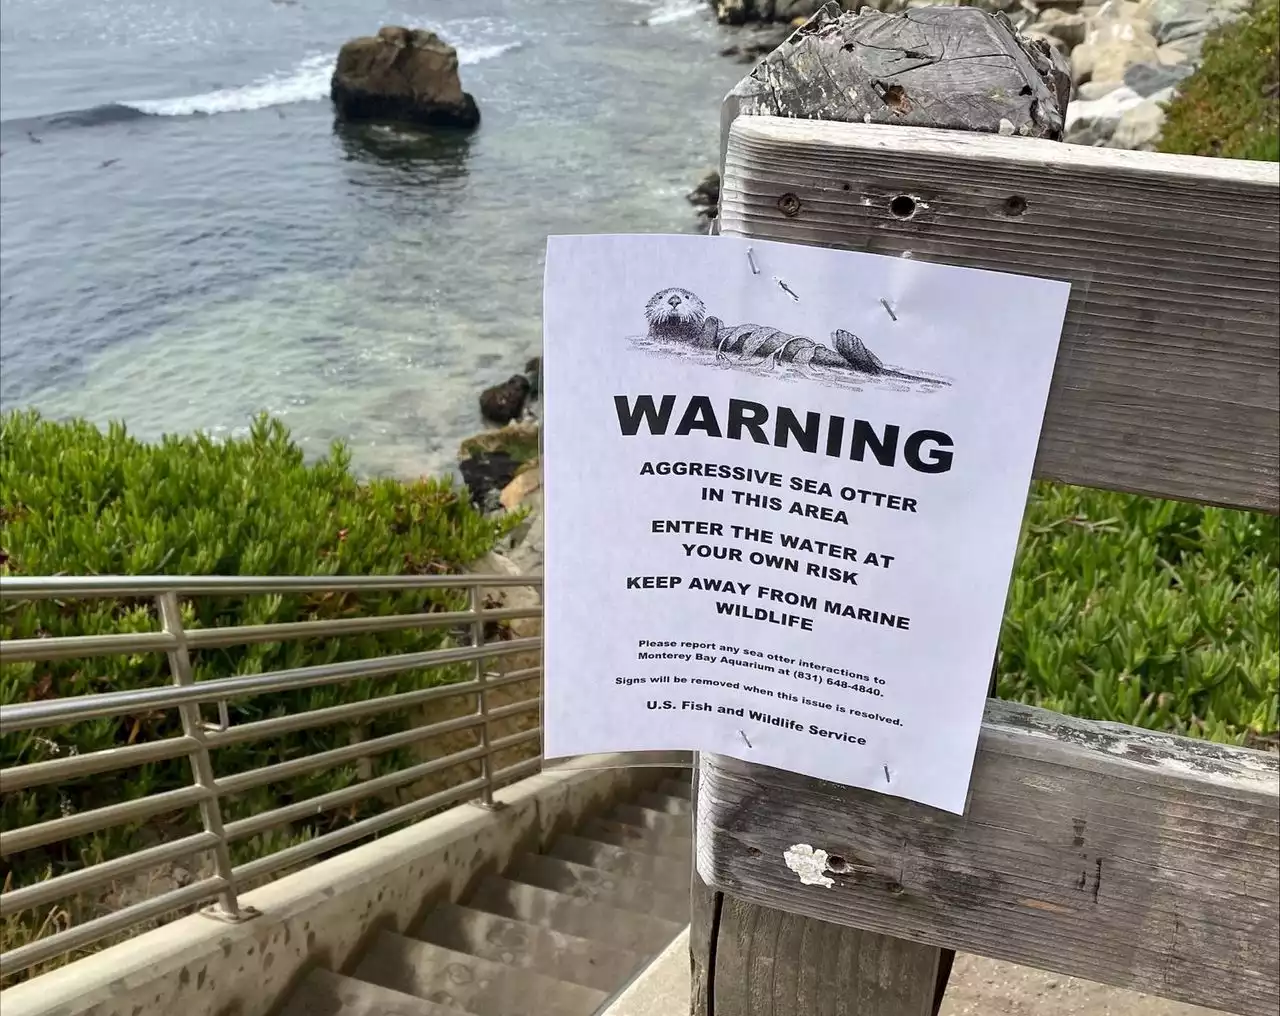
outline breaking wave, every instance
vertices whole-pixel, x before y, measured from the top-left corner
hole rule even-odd
[[[328,96],[335,57],[332,53],[309,56],[290,70],[269,74],[247,85],[211,91],[194,95],[160,99],[130,100],[21,120],[5,121],[4,126],[9,129],[88,127],[129,121],[148,116],[177,117],[253,111],[267,108],[321,100]],[[458,47],[459,64],[469,65],[496,58],[523,45],[520,41],[470,47]]]
[[[700,14],[706,7],[705,2],[690,2],[690,0],[670,0],[645,19],[645,23],[649,25],[662,25],[685,19]]]

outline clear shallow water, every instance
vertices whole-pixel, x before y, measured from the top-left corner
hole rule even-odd
[[[335,437],[347,441],[361,472],[407,475],[451,469],[459,439],[479,428],[477,391],[517,370],[540,346],[540,294],[544,237],[552,232],[688,231],[695,221],[683,195],[715,158],[719,98],[747,69],[715,56],[725,40],[698,0],[224,0],[217,6],[169,0],[0,0],[0,406],[126,422],[140,437],[202,428],[218,435],[242,432],[258,409],[282,416],[304,447],[318,453]],[[459,49],[464,87],[476,95],[484,122],[472,135],[423,137],[387,129],[336,126],[327,94],[333,58],[342,41],[392,23],[434,28]]]

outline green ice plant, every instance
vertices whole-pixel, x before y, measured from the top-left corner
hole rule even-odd
[[[1277,730],[1277,697],[1280,680],[1280,520],[1258,514],[1038,482],[1030,498],[1001,641],[999,695],[1083,717],[1115,721],[1233,743],[1264,744]]]
[[[54,422],[31,412],[10,412],[0,422],[0,577],[23,575],[165,574],[220,575],[359,575],[450,573],[485,553],[518,519],[492,519],[473,509],[464,490],[436,479],[356,481],[345,448],[338,443],[316,461],[307,461],[280,421],[260,416],[246,437],[222,441],[200,435],[143,443],[116,423],[103,430],[83,421]],[[340,593],[199,597],[181,603],[183,623],[191,628],[465,609],[464,590],[360,594]],[[438,628],[204,650],[192,653],[196,680],[434,649],[449,644],[455,634]],[[0,702],[7,704],[170,683],[171,679],[163,653],[0,666]],[[3,796],[0,823],[9,828],[191,784],[189,762],[181,758]],[[175,709],[87,721],[66,728],[21,732],[0,738],[0,766],[7,767],[176,736],[182,731]],[[0,633],[5,639],[157,630],[157,610],[152,600],[2,601]],[[229,702],[231,722],[244,723],[464,679],[465,667],[428,669]],[[355,732],[340,724],[224,747],[212,755],[219,776],[346,745]],[[347,765],[260,787],[224,802],[228,821],[357,782],[355,767]],[[158,833],[121,827],[88,839],[112,856]],[[85,839],[18,862],[56,870],[77,866]],[[358,808],[310,819],[287,832],[310,836],[363,816]],[[361,721],[359,736],[367,739],[405,728],[405,715],[385,714]],[[372,776],[407,764],[405,750],[374,756]]]

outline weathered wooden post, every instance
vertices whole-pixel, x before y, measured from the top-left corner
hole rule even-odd
[[[831,3],[752,72],[727,98],[723,110],[721,233],[843,248],[1068,280],[1074,285],[1037,460],[1036,475],[1084,485],[1277,512],[1280,508],[1279,172],[1271,165],[1058,145],[1070,86],[1060,58],[1018,36],[1006,19],[971,8],[923,8],[901,15],[843,14]],[[1280,1000],[1275,926],[1280,899],[1280,769],[1275,755],[1191,741],[994,701],[988,705],[965,817],[712,754],[699,760],[692,950],[695,1016],[925,1016],[937,1009],[955,948],[1246,1014],[1274,1013]],[[828,885],[803,884],[783,863],[783,851],[799,842],[826,850]]]

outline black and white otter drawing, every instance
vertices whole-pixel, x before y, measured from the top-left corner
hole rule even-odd
[[[649,339],[662,346],[689,346],[714,353],[715,360],[756,370],[772,365],[826,368],[830,371],[870,378],[894,379],[940,386],[950,384],[945,379],[908,373],[885,365],[854,333],[838,328],[832,335],[833,349],[804,336],[789,334],[771,326],[754,324],[726,325],[714,316],[709,316],[702,300],[695,294],[683,288],[666,288],[652,295],[645,308]]]

